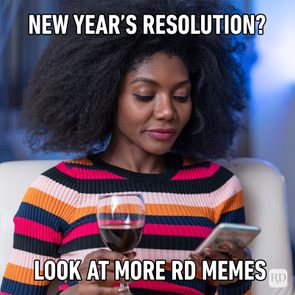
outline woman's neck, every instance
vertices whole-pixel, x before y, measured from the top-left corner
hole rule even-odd
[[[163,155],[154,155],[142,150],[136,146],[128,146],[128,148],[124,148],[124,145],[119,147],[114,142],[110,142],[109,146],[105,152],[101,155],[101,159],[109,164],[138,173],[145,173],[152,174],[161,173],[165,171],[166,167]]]

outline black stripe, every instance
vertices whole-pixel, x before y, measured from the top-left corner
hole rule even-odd
[[[66,166],[67,166],[70,168],[82,168],[88,170],[95,170],[100,169],[103,167],[107,168],[109,166],[107,165],[100,165],[103,163],[94,163],[95,161],[93,160],[91,155],[89,156],[88,157],[88,161],[89,159],[92,163],[92,165],[87,165],[78,163],[70,162],[65,162]],[[201,161],[203,162],[198,162],[190,164],[187,166],[182,167],[183,170],[187,170],[188,169],[204,167],[208,168],[210,166],[210,162],[208,161]]]
[[[173,236],[153,235],[143,235],[140,242],[137,247],[139,248],[156,249],[160,249],[181,250],[194,250],[204,239],[205,238],[195,237]]]
[[[60,254],[62,254],[80,250],[96,248],[106,247],[101,238],[99,234],[94,234],[96,235],[90,235],[74,239],[69,242],[65,244],[60,246],[59,251]]]
[[[168,153],[162,157],[164,158],[166,169],[162,172],[157,174],[143,173],[139,173],[119,167],[113,165],[101,160],[101,154],[100,153],[96,154],[87,156],[95,165],[99,169],[104,169],[118,175],[122,176],[131,180],[132,179],[138,181],[150,182],[155,181],[164,181],[174,176],[182,167],[183,161],[182,157],[176,154]]]
[[[218,294],[223,295],[230,295],[243,294],[250,289],[252,285],[252,281],[239,281],[235,283],[227,285],[221,286],[218,288]]]
[[[81,225],[94,222],[97,222],[97,219],[96,214],[91,214],[84,216],[76,220],[68,226],[65,232],[64,231],[64,236],[65,236],[72,230]]]
[[[136,248],[153,249],[160,249],[183,250],[187,250],[191,251],[195,249],[204,239],[199,237],[173,236],[151,235],[143,235],[139,244]],[[74,239],[67,243],[63,245],[59,248],[59,253],[62,254],[80,250],[87,249],[106,247],[101,238],[99,234],[95,235],[92,235],[81,237]]]
[[[19,295],[31,295],[46,294],[46,292],[48,288],[48,286],[38,286],[22,283],[12,280],[5,278],[3,278],[1,287],[1,291],[8,294]]]
[[[215,227],[215,226],[214,222],[210,219],[206,217],[183,216],[162,216],[150,215],[146,215],[145,218],[145,223],[148,224],[161,224],[174,225],[172,224],[179,225],[190,225],[211,227]],[[87,215],[80,218],[68,226],[67,231],[63,233],[65,235],[69,232],[75,228],[80,225],[89,223],[93,222],[97,222],[97,219],[96,214],[91,214]],[[133,214],[131,214],[131,219],[133,219]],[[110,214],[106,214],[104,215],[108,215]],[[239,208],[238,211],[240,210]],[[237,219],[232,219],[235,220]]]
[[[68,187],[69,188],[76,189],[77,184],[77,180],[74,178],[70,176],[63,173],[55,167],[52,168],[42,173],[42,175],[43,175],[53,180],[54,181],[64,185]]]
[[[148,216],[145,216],[146,225],[147,224],[154,224],[181,225],[195,225],[211,227],[215,227],[215,226],[214,222],[210,219],[206,217],[202,217],[182,216],[157,216],[152,215]]]
[[[241,208],[221,214],[220,218],[218,222],[218,223],[225,222],[243,223],[245,222],[245,212],[244,207],[241,207]]]
[[[121,180],[113,179],[102,179],[86,180],[76,179],[64,174],[55,168],[52,168],[44,173],[44,175],[59,183],[71,188],[78,190],[81,193],[88,193],[99,194],[123,191],[157,192],[172,193],[186,194],[209,193],[218,189],[234,175],[229,170],[222,168],[217,171],[213,176],[204,179],[182,180],[175,180],[155,181],[151,182],[145,181]]]
[[[55,258],[59,257],[58,250],[59,246],[58,244],[42,241],[41,240],[26,236],[18,234],[14,234],[14,240],[13,247],[20,250],[40,255],[55,257]]]
[[[63,231],[68,227],[68,223],[66,221],[59,217],[41,208],[40,208],[28,203],[22,202],[18,211],[17,212],[16,216],[19,217],[25,218],[50,227],[54,230],[57,231]]]
[[[162,216],[150,215],[146,215],[145,218],[145,224],[152,224],[181,225],[191,225],[198,226],[215,227],[215,226],[214,222],[210,219],[206,217],[181,216]],[[113,218],[113,214],[107,213],[105,214],[101,214],[104,218],[105,219],[109,220]],[[138,220],[138,214],[129,214],[130,220]],[[96,216],[97,215],[93,214],[90,222],[97,221]],[[88,222],[84,222],[82,223],[86,223]]]

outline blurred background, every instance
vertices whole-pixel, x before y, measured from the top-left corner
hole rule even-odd
[[[245,115],[244,120],[245,128],[236,139],[235,156],[255,157],[269,161],[279,168],[286,179],[288,191],[287,209],[289,213],[290,234],[293,246],[293,254],[295,249],[295,213],[295,184],[295,115],[295,0],[272,1],[258,0],[235,0],[236,5],[245,13],[262,13],[266,15],[267,19],[264,29],[264,35],[254,36],[247,36],[248,48],[244,60],[249,80],[250,98],[248,111]],[[49,36],[28,36],[28,14],[47,13],[57,13],[68,3],[64,0],[25,0],[0,0],[0,162],[13,160],[34,159],[65,159],[74,155],[40,153],[35,155],[23,144],[24,134],[19,118],[23,95],[25,89],[32,70],[48,41]]]

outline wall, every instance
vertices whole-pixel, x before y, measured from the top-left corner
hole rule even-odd
[[[270,161],[278,167],[286,178],[288,190],[288,208],[289,212],[291,237],[295,246],[295,158],[294,154],[295,148],[295,1],[291,0],[273,1],[257,0],[253,2],[255,13],[264,13],[267,17],[267,21],[265,25],[265,35],[256,37],[255,46],[257,57],[257,63],[253,66],[251,75],[252,81],[252,98],[250,110],[250,127],[252,150],[252,156]]]

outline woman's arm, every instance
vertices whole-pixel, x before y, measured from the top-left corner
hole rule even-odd
[[[41,295],[46,294],[48,286],[50,282],[46,280],[36,280],[34,277],[34,260],[40,261],[41,271],[46,260],[58,261],[59,257],[59,248],[62,243],[63,232],[68,223],[74,207],[67,204],[60,199],[59,192],[63,190],[63,186],[48,175],[42,174],[34,181],[27,191],[14,218],[14,239],[12,253],[10,260],[5,271],[0,294],[22,295],[26,294],[35,295]],[[67,193],[67,198],[75,201],[77,193],[74,189]],[[49,170],[53,176],[55,167]]]
[[[245,223],[245,216],[242,191],[239,179],[233,175],[230,179],[219,188],[220,192],[224,197],[222,203],[219,204],[215,213],[217,223],[225,222],[234,223]],[[223,244],[224,249],[227,254],[222,253],[210,248],[206,249],[206,255],[204,256],[194,253],[191,254],[191,258],[197,263],[197,268],[201,270],[203,260],[227,260],[231,259],[238,260],[245,260],[250,258],[250,251],[246,248],[242,248],[229,241]],[[243,294],[247,295],[251,294],[251,281],[239,281],[237,278],[232,281],[216,281],[208,280],[208,283],[217,287],[218,291],[218,295],[229,294],[237,294],[241,295]]]

